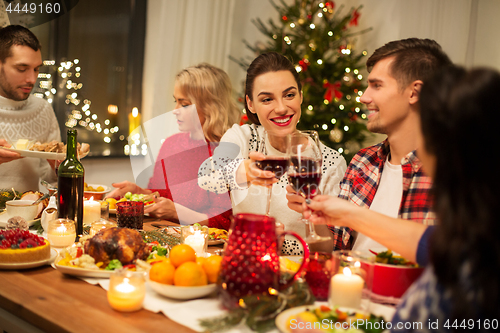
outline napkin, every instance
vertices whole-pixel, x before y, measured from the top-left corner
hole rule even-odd
[[[146,282],[146,295],[142,308],[155,313],[161,312],[172,320],[197,332],[204,332],[204,330],[199,324],[199,319],[219,317],[228,313],[222,306],[216,294],[206,298],[185,301],[171,299],[157,294]],[[385,317],[386,321],[391,321],[396,308],[376,303],[370,303],[370,312],[376,315]],[[93,285],[98,285],[107,291],[109,288],[109,279],[78,277],[82,280]],[[231,333],[252,333],[254,332],[243,323],[224,332]],[[316,306],[328,304],[324,302],[315,302]],[[276,328],[269,333],[280,333]]]

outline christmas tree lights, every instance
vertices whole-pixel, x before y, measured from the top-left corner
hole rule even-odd
[[[244,42],[256,55],[271,51],[282,53],[292,61],[301,79],[303,90],[303,111],[300,121],[297,125],[299,129],[313,129],[318,131],[321,140],[329,146],[336,149],[349,160],[360,148],[368,133],[365,124],[365,116],[360,99],[366,86],[360,71],[364,66],[366,51],[359,52],[354,48],[355,37],[372,29],[352,31],[358,26],[361,7],[353,8],[348,13],[343,13],[343,5],[337,9],[334,1],[304,0],[295,0],[291,6],[281,0],[279,5],[271,0],[272,4],[279,14],[279,24],[270,19],[266,24],[260,19],[251,20],[268,39],[265,44],[261,42],[254,45]],[[253,58],[236,60],[245,70]]]

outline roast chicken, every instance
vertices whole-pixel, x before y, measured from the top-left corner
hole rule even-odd
[[[107,266],[112,259],[117,259],[124,265],[131,264],[134,260],[139,259],[146,260],[149,255],[149,248],[143,240],[140,233],[137,230],[125,228],[108,228],[100,231],[93,237],[88,240],[84,245],[85,252],[95,259],[95,262],[103,262],[103,267]]]

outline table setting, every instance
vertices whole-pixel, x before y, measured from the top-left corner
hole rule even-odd
[[[135,277],[123,277],[127,270],[86,269],[63,263],[67,247],[85,248],[75,243],[76,233],[75,222],[67,219],[54,219],[48,222],[47,227],[41,234],[52,245],[50,257],[42,261],[14,266],[0,266],[0,280],[7,271],[18,271],[22,276],[37,268],[48,274],[47,265],[65,281],[81,281],[91,286],[99,287],[106,295],[104,305],[115,312],[136,314],[146,311],[162,315],[172,321],[197,332],[225,330],[229,332],[250,332],[255,331],[290,332],[290,323],[297,318],[335,311],[353,316],[390,320],[395,310],[392,302],[385,302],[390,295],[378,295],[383,298],[373,297],[374,285],[373,260],[358,254],[348,253],[309,253],[307,244],[297,236],[305,250],[304,256],[280,256],[274,218],[264,215],[238,214],[230,232],[219,230],[198,225],[185,226],[144,216],[142,202],[124,201],[117,204],[127,208],[119,213],[109,213],[109,202],[95,200],[89,205],[84,207],[84,221],[94,221],[84,227],[84,232],[91,239],[107,231],[123,229],[136,231],[146,244],[154,244],[170,251],[178,244],[186,245],[193,249],[197,260],[215,256],[220,258],[220,270],[215,279],[199,286],[183,286],[155,281],[148,272],[156,263],[147,266],[146,270],[133,272]],[[258,316],[251,308],[259,308],[261,312]],[[209,240],[209,235],[222,238]],[[37,234],[41,231],[33,229],[30,233]],[[347,261],[342,256],[349,256],[353,260]],[[269,318],[262,320],[262,313]],[[79,283],[75,288],[83,288]]]

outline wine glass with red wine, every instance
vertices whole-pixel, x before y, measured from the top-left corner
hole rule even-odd
[[[257,151],[267,156],[263,161],[256,161],[256,165],[259,169],[273,172],[275,176],[278,180],[286,173],[288,164],[288,158],[286,155],[282,156],[268,155],[266,147],[265,140],[262,140],[259,144]],[[272,186],[267,187],[267,196],[266,211],[265,215],[269,216],[271,200],[272,192]],[[266,132],[263,133],[263,138],[266,138]]]
[[[298,131],[289,135],[289,144],[287,148],[287,154],[289,158],[289,163],[287,171],[288,179],[289,184],[293,187],[295,191],[306,199],[311,199],[319,193],[319,186],[321,179],[322,154],[319,144],[319,137],[317,131]],[[328,237],[323,237],[317,234],[313,224],[303,217],[301,220],[307,225],[308,234],[305,240],[308,243],[313,243],[326,241],[331,239]]]

